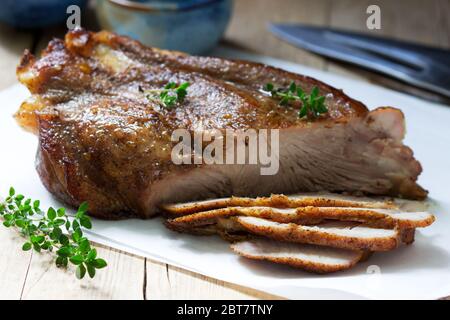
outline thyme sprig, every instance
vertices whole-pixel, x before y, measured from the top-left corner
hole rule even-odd
[[[325,96],[320,96],[320,92],[317,86],[313,87],[313,88],[309,94],[306,94],[301,87],[295,84],[295,82],[291,82],[288,88],[277,88],[271,83],[267,83],[263,88],[263,90],[270,93],[272,97],[280,99],[279,104],[285,106],[292,102],[297,101],[301,102],[301,106],[298,113],[299,118],[310,116],[316,118],[323,114],[328,112],[328,109],[325,105]]]
[[[88,204],[85,202],[80,205],[74,218],[70,220],[64,208],[55,209],[51,207],[45,212],[40,209],[40,200],[25,199],[22,194],[16,194],[15,190],[11,187],[7,198],[2,202],[0,202],[0,216],[4,219],[3,224],[5,227],[17,229],[26,240],[21,249],[27,251],[33,249],[37,252],[46,251],[57,253],[55,262],[58,267],[67,267],[69,262],[76,266],[76,277],[82,279],[87,272],[92,279],[96,275],[96,269],[106,268],[107,264],[104,259],[98,258],[96,249],[91,247],[89,240],[84,236],[81,227],[88,229],[92,229],[92,224],[90,219],[87,215]]]
[[[175,104],[183,101],[187,94],[187,89],[190,85],[190,82],[185,82],[177,86],[176,82],[170,82],[165,85],[163,89],[153,89],[145,90],[144,92],[148,100],[156,102],[160,104],[167,109],[171,109]]]

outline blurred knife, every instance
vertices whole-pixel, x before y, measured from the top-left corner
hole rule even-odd
[[[294,45],[327,57],[361,66],[393,77],[413,85],[442,95],[450,99],[450,51],[399,41],[350,32],[295,24],[271,24],[269,28],[276,35],[282,39]]]

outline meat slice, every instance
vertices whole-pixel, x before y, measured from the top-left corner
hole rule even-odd
[[[332,248],[303,244],[297,244],[282,242],[278,242],[262,239],[254,239],[246,241],[238,242],[231,245],[232,250],[244,257],[256,260],[264,260],[280,264],[283,264],[302,269],[306,271],[318,273],[327,273],[339,271],[351,268],[353,266],[364,257],[364,252]]]
[[[313,226],[305,226],[294,224],[283,224],[268,220],[254,217],[236,217],[235,220],[246,230],[251,233],[281,241],[313,244],[338,248],[358,250],[385,251],[391,250],[396,248],[400,241],[400,235],[398,230],[388,229],[371,228],[353,223],[339,222],[328,222]]]
[[[177,224],[170,221],[166,221],[166,226],[173,231],[195,235],[219,235],[225,240],[231,242],[246,240],[254,237],[251,234],[257,234],[263,237],[266,236],[275,239],[274,234],[281,238],[286,234],[286,229],[268,229],[270,233],[266,234],[264,229],[259,229],[255,232],[250,230],[256,226],[244,227],[237,219],[227,218],[217,218],[214,224],[197,225],[189,224]],[[415,228],[407,228],[405,229],[399,229],[399,237],[402,243],[406,244],[410,244],[414,242],[415,234]],[[334,247],[341,247],[342,241],[346,241],[349,239],[340,239],[341,242]],[[290,233],[286,236],[296,239]],[[305,231],[305,228],[301,228],[301,231]],[[320,225],[321,221],[315,223]],[[330,227],[330,225],[325,225],[326,227]]]
[[[166,222],[165,224],[167,228],[177,232],[184,233],[201,236],[218,235],[223,239],[229,242],[232,242],[246,240],[253,237],[250,233],[246,232],[244,228],[240,224],[235,221],[231,219],[218,218],[215,224],[206,225],[198,226],[194,226],[171,224]]]
[[[227,232],[228,231],[220,227],[219,229],[217,225],[209,225],[197,227],[191,227],[193,226],[187,227],[189,228],[183,226],[171,224],[166,223],[166,227],[174,231],[182,233],[186,233],[194,235],[203,236],[220,234],[221,231]]]
[[[196,213],[166,220],[168,224],[186,227],[194,227],[207,225],[216,223],[218,219],[229,218],[235,216],[250,216],[268,219],[279,222],[287,223],[310,224],[316,224],[322,221],[322,218],[311,218],[305,217],[299,218],[296,213],[296,209],[282,209],[266,207],[229,207],[227,208],[223,208]]]
[[[363,222],[372,226],[376,226],[386,228],[393,228],[398,227],[402,229],[426,227],[430,225],[434,222],[435,218],[431,213],[425,212],[403,212],[395,210],[345,207],[311,207],[289,208],[285,209],[268,207],[258,207],[230,207],[200,212],[175,218],[169,220],[169,224],[181,226],[198,226],[211,224],[215,223],[218,218],[237,216],[250,216],[263,218],[283,223],[294,223],[306,225],[316,224],[325,219],[333,220]]]
[[[206,57],[198,57],[146,47],[136,41],[107,32],[92,33],[80,29],[68,32],[64,40],[52,40],[39,59],[27,52],[23,56],[17,70],[19,81],[28,87],[32,96],[23,103],[15,116],[20,125],[38,135],[37,169],[42,181],[49,191],[67,204],[75,206],[88,200],[92,216],[111,219],[133,216],[147,218],[156,213],[159,205],[203,199],[236,196],[248,197],[321,191],[359,193],[421,199],[428,193],[415,182],[422,168],[410,149],[402,144],[405,132],[404,115],[399,109],[383,107],[370,111],[361,103],[350,98],[341,91],[314,79],[257,63]],[[260,175],[262,165],[218,165],[195,164],[175,165],[171,159],[171,151],[175,143],[170,138],[173,131],[179,127],[194,132],[217,130],[279,129],[279,171],[273,176]],[[277,87],[287,87],[293,81],[307,93],[317,86],[329,111],[316,119],[299,119],[297,106],[279,106],[279,101],[260,89],[269,81]],[[166,108],[146,98],[142,91],[163,88],[168,82],[191,83],[186,98],[174,108]]]
[[[313,194],[305,194],[285,195],[273,194],[269,197],[248,198],[242,197],[235,197],[205,200],[174,204],[166,204],[161,206],[165,212],[175,215],[185,215],[215,209],[229,207],[257,207],[294,208],[311,206],[316,207],[347,207],[370,208],[383,208],[387,209],[398,208],[394,202],[387,200],[382,201],[377,199],[373,199],[360,197],[355,197],[325,193],[317,193]]]
[[[387,228],[420,228],[430,226],[435,220],[434,215],[428,212],[408,212],[397,210],[382,209],[360,208],[327,207],[326,207],[307,207],[294,209],[298,219],[319,219],[317,218],[334,220],[363,222],[373,226],[377,226]]]

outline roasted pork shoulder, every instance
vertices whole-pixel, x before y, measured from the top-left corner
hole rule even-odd
[[[18,78],[33,94],[22,105],[15,116],[20,125],[38,135],[37,170],[46,188],[57,197],[73,207],[88,200],[91,215],[111,219],[132,216],[147,218],[156,213],[159,205],[225,196],[265,196],[275,193],[289,194],[308,191],[325,191],[397,196],[421,200],[428,193],[415,182],[422,168],[410,149],[402,144],[405,131],[404,116],[400,110],[390,107],[383,107],[370,111],[361,103],[351,99],[341,91],[317,80],[261,64],[208,57],[199,57],[147,47],[133,40],[107,32],[92,33],[80,29],[69,32],[63,40],[53,39],[38,59],[26,51],[17,70]],[[198,131],[214,129],[222,130],[279,129],[279,169],[276,175],[261,175],[258,165],[174,164],[171,159],[171,133],[178,128]],[[280,105],[278,101],[260,89],[268,82],[285,87],[294,82],[308,93],[317,85],[329,111],[316,119],[300,119],[297,109]],[[145,97],[144,91],[164,87],[168,82],[191,83],[186,98],[175,108],[164,108]]]

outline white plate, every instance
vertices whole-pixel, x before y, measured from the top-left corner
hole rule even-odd
[[[415,244],[391,252],[374,254],[369,261],[358,264],[353,270],[327,275],[315,275],[292,269],[267,263],[246,260],[230,252],[228,244],[216,237],[197,237],[175,233],[165,229],[159,218],[144,221],[134,220],[114,222],[95,220],[91,238],[104,244],[160,261],[165,262],[212,277],[250,287],[284,297],[298,299],[331,299],[354,298],[389,299],[403,298],[410,299],[435,299],[450,295],[450,156],[450,109],[445,107],[365,83],[347,79],[343,77],[270,58],[251,56],[251,58],[292,71],[309,75],[342,89],[352,97],[362,101],[371,108],[388,105],[402,109],[406,116],[408,133],[405,143],[411,146],[424,168],[419,183],[430,191],[430,198],[436,202],[437,221],[429,228],[417,231]],[[36,137],[21,130],[11,116],[28,94],[26,89],[18,85],[0,92],[0,135],[1,139],[0,174],[0,195],[5,195],[10,185],[26,195],[41,200],[43,207],[60,205],[43,187],[34,169],[34,158],[37,145]]]

